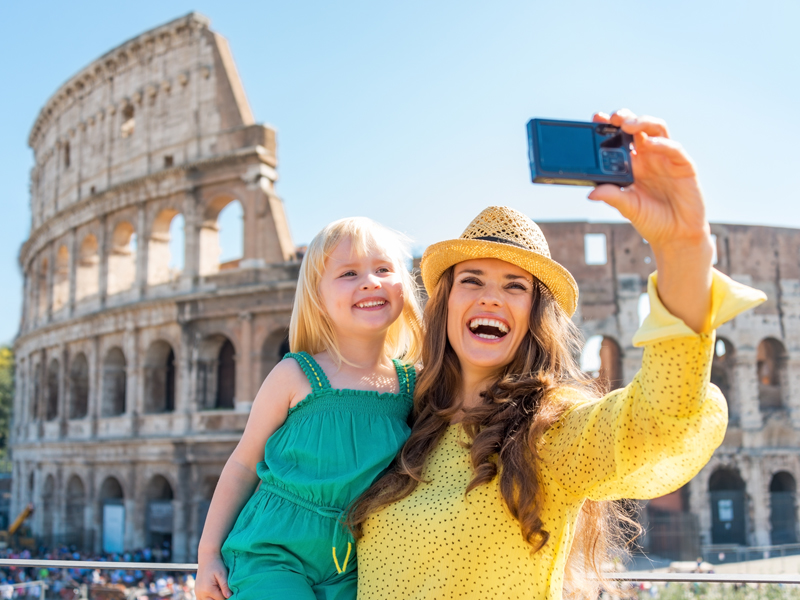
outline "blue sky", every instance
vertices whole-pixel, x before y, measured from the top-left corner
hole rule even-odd
[[[33,2],[0,4],[3,93],[0,97],[0,170],[5,186],[4,218],[0,220],[0,272],[6,292],[0,299],[0,342],[11,340],[16,333],[22,295],[16,255],[30,228],[28,178],[33,156],[25,141],[40,107],[66,79],[97,57],[132,36],[196,9],[212,19],[212,28],[228,38],[256,118],[277,127],[280,177],[277,190],[284,199],[295,243],[306,243],[328,220],[356,214],[369,216],[412,236],[419,251],[433,241],[457,236],[479,210],[489,204],[508,204],[540,220],[570,219],[617,220],[613,210],[586,201],[586,189],[530,185],[526,156],[525,123],[534,116],[588,120],[593,111],[624,107],[665,118],[698,164],[712,221],[800,227],[800,211],[794,176],[800,169],[800,38],[795,31],[800,15],[800,2],[660,2],[445,1],[323,2],[187,2],[169,0],[126,2]]]

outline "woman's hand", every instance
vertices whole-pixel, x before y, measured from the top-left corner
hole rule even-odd
[[[634,151],[631,158],[635,183],[625,189],[609,184],[600,185],[588,195],[590,199],[603,201],[618,210],[652,246],[659,273],[658,286],[659,297],[669,311],[697,332],[706,329],[710,304],[711,266],[713,251],[703,198],[694,164],[681,145],[670,138],[666,124],[662,120],[651,117],[638,117],[624,108],[610,116],[598,112],[592,119],[596,122],[609,122],[634,136]]]
[[[217,553],[205,557],[199,556],[197,577],[195,585],[195,595],[198,600],[225,600],[232,595],[227,583],[227,571],[220,555]]]

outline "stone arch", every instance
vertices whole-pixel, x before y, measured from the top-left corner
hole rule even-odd
[[[175,249],[174,238],[180,237],[184,241],[184,222],[182,214],[176,210],[169,207],[160,211],[153,222],[148,245],[148,266],[147,279],[148,285],[157,285],[176,280],[183,271],[183,249],[179,248],[181,255],[173,258],[173,249]],[[173,226],[180,224],[179,228]]]
[[[102,483],[98,497],[100,509],[98,513],[101,519],[100,529],[101,535],[101,549],[105,552],[121,552],[123,548],[123,542],[125,534],[125,510],[124,503],[125,497],[123,489],[118,479],[113,476],[108,476]]]
[[[797,543],[797,523],[796,482],[791,472],[781,471],[773,474],[769,487],[770,495],[770,509],[771,541],[772,545],[793,544]]]
[[[230,339],[222,334],[216,334],[207,337],[201,343],[199,348],[197,369],[198,377],[197,393],[200,400],[200,406],[205,409],[229,409],[234,408],[235,402],[236,380],[236,358],[235,349]]]
[[[85,544],[85,514],[86,496],[85,485],[78,475],[74,474],[68,479],[66,494],[66,509],[65,513],[66,521],[65,525],[66,537],[66,544],[75,546],[81,550]]]
[[[746,487],[737,467],[719,467],[711,475],[709,479],[709,491],[712,515],[712,544],[746,544]]]
[[[53,525],[54,527],[55,497],[55,479],[52,474],[48,474],[45,480],[42,493],[42,500],[41,505],[43,514],[42,525],[42,536],[44,545],[48,547],[52,547],[54,535]]]
[[[149,345],[145,358],[145,386],[144,413],[154,413],[171,412],[175,409],[176,369],[175,353],[171,345],[163,340],[158,340]]]
[[[132,224],[123,220],[116,225],[111,237],[111,247],[108,259],[107,291],[109,295],[117,294],[132,288],[135,282],[136,274],[137,234]]]
[[[53,278],[53,312],[57,311],[66,306],[69,300],[69,251],[66,245],[61,245],[56,254]]]
[[[217,195],[207,203],[203,215],[203,221],[199,233],[200,241],[199,245],[200,249],[199,271],[201,275],[210,275],[220,271],[238,268],[243,255],[244,235],[244,211],[242,203],[232,195]],[[238,254],[229,247],[238,243]],[[231,256],[220,257],[223,251],[230,252]],[[221,226],[224,218],[225,224]],[[225,217],[235,217],[230,219]]]
[[[126,407],[127,365],[124,354],[120,347],[112,347],[106,354],[103,362],[102,383],[101,416],[117,416],[125,413]]]
[[[622,368],[622,352],[619,344],[611,336],[595,335],[588,338],[581,354],[581,368],[597,381],[601,391],[606,392],[623,387]]]
[[[58,418],[59,397],[60,385],[59,387],[60,364],[57,358],[52,358],[48,366],[46,388],[45,420],[49,421]]]
[[[37,274],[37,296],[38,301],[37,312],[40,319],[45,317],[47,313],[48,297],[48,273],[49,263],[47,258],[43,258],[39,264],[39,268]]]
[[[73,419],[77,419],[86,417],[88,413],[89,383],[89,365],[85,354],[81,352],[76,355],[71,364],[69,382],[69,391],[68,418]]]
[[[76,287],[75,296],[77,301],[89,298],[98,294],[99,288],[99,248],[96,236],[92,234],[87,234],[83,239],[80,246],[78,263],[76,273]]]
[[[775,338],[766,338],[759,343],[757,351],[757,368],[759,403],[760,410],[768,412],[786,407],[785,401],[788,385],[787,362],[787,353],[783,344]]]
[[[289,346],[288,329],[279,329],[269,334],[265,339],[262,345],[260,356],[261,368],[261,378],[263,382],[272,370],[289,350]]]
[[[155,549],[171,549],[173,525],[173,507],[174,493],[173,488],[167,478],[162,475],[156,474],[150,480],[146,488],[147,509],[146,520],[146,543]]]

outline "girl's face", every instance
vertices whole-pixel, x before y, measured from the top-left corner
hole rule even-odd
[[[402,282],[395,263],[384,252],[376,252],[360,257],[351,254],[351,240],[343,239],[327,258],[320,284],[320,292],[323,305],[333,323],[337,336],[355,337],[383,335],[400,315],[403,309],[404,301]]]
[[[533,294],[533,277],[527,271],[499,259],[486,258],[465,261],[457,264],[454,269],[454,280],[448,300],[447,333],[449,342],[459,359],[463,374],[486,378],[495,374],[512,361],[522,341],[529,330],[529,323]]]

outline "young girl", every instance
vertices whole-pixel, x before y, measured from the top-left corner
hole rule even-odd
[[[420,309],[414,281],[404,264],[407,254],[398,234],[364,218],[349,218],[330,223],[312,241],[301,265],[289,334],[292,352],[269,374],[257,394],[243,436],[223,470],[213,498],[198,549],[199,566],[196,592],[198,600],[279,598],[283,600],[355,599],[357,590],[355,544],[344,523],[344,511],[386,469],[410,433],[406,422],[411,409],[415,378],[414,366],[421,349]]]

